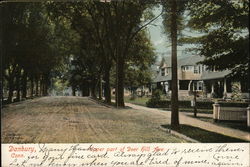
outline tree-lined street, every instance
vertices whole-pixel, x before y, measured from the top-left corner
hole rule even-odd
[[[87,1],[67,2],[48,1],[44,2],[10,3],[6,2],[0,3],[0,18],[1,86],[1,101],[3,105],[3,134],[2,138],[4,142],[32,143],[41,142],[181,142],[184,141],[164,132],[159,129],[160,125],[170,124],[170,128],[178,131],[185,122],[193,122],[187,118],[179,117],[180,92],[185,89],[188,96],[194,95],[192,104],[196,110],[196,96],[204,96],[203,103],[207,100],[211,102],[218,101],[215,96],[207,97],[207,89],[211,89],[211,94],[217,91],[221,94],[223,89],[223,100],[249,101],[249,97],[237,96],[240,91],[240,87],[236,91],[237,98],[227,99],[227,89],[233,86],[225,80],[243,83],[241,87],[249,92],[249,47],[249,0],[216,1],[212,0],[197,1],[193,0],[146,1],[140,0],[106,1]],[[161,102],[172,111],[163,113],[154,110],[126,108],[124,101],[125,94],[132,99],[146,95],[155,106]],[[203,61],[192,64],[181,64],[177,61],[180,56],[178,46],[187,44],[193,44],[187,51],[190,57],[194,55],[204,57]],[[161,65],[157,62],[160,58],[155,44],[159,42],[172,49],[163,56],[171,58],[169,66],[164,66],[164,60]],[[151,26],[160,27],[162,32],[167,37],[153,40],[149,30]],[[215,76],[206,78],[202,77],[202,72],[220,72],[224,70],[230,71],[223,78]],[[107,105],[115,105],[116,108],[103,106],[93,101],[89,98],[103,100]],[[160,100],[162,96],[169,96],[170,106]],[[154,21],[159,18],[163,19],[160,25],[155,25]],[[154,76],[160,76],[158,82],[153,82]],[[178,78],[183,74],[188,74],[189,78]],[[191,88],[199,89],[200,93],[194,93]],[[199,83],[195,87],[192,82]],[[212,85],[206,88],[207,83]],[[114,96],[114,104],[111,100]],[[144,89],[148,90],[147,95]],[[189,101],[185,102],[189,106]],[[234,94],[233,90],[229,90]]]

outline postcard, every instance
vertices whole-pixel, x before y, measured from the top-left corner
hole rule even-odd
[[[150,0],[97,0],[75,1],[10,1],[0,1],[1,97],[1,167],[80,167],[87,166],[98,167],[102,166],[113,167],[225,167],[250,167],[249,155],[250,143],[249,44],[249,0],[222,1]]]

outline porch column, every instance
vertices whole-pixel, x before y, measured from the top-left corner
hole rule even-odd
[[[203,88],[202,86],[203,90],[202,89],[203,92],[203,97],[206,98],[207,96],[207,92],[206,85],[204,81],[202,81],[203,85],[202,84]]]
[[[212,82],[211,87],[211,98],[213,98],[215,93],[214,90],[214,82]]]
[[[180,90],[180,81],[178,79],[178,90]]]
[[[225,77],[224,79],[224,85],[223,98],[227,98],[227,86],[226,81],[227,81]]]
[[[188,85],[188,91],[192,90],[191,89],[192,80],[191,80]]]
[[[249,129],[250,127],[250,104],[247,108],[247,125]]]

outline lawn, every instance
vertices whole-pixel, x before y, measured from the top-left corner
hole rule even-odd
[[[213,132],[208,131],[200,128],[187,125],[182,125],[180,126],[180,130],[178,130],[178,132],[187,136],[200,142],[205,143],[222,143],[239,142],[247,142],[247,141],[235,138],[228,136],[227,136]],[[162,127],[167,129],[171,129],[170,125],[162,125]]]
[[[128,96],[124,97],[125,104],[126,103],[130,103],[143,106],[146,106],[146,102],[151,98],[149,97],[138,97],[132,100],[130,96]]]
[[[124,100],[126,103],[130,103],[143,106],[146,106],[146,102],[151,98],[149,97],[138,97],[132,100],[130,96],[126,96],[125,98],[124,96]],[[212,114],[212,110],[208,109],[197,109],[198,114],[199,113],[203,113]],[[179,111],[182,112],[189,112],[193,113],[193,108],[179,108]],[[160,108],[167,111],[169,111],[172,109],[170,108]]]

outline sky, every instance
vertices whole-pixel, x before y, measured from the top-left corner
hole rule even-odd
[[[157,54],[158,58],[159,61],[163,55],[165,57],[167,56],[171,56],[171,43],[167,40],[169,40],[167,36],[163,31],[163,25],[162,23],[163,19],[162,17],[158,17],[152,24],[154,25],[150,25],[147,27],[149,32],[151,41],[156,50],[155,50]],[[177,51],[178,49],[178,57],[181,56],[187,56],[192,54],[184,51],[184,50],[192,45],[184,45],[182,46],[178,46]],[[161,12],[162,8],[160,7],[156,8],[155,8],[153,12],[154,12],[155,16],[159,15]],[[196,35],[194,34],[189,32],[185,32],[184,30],[184,34],[191,36],[192,35]]]

